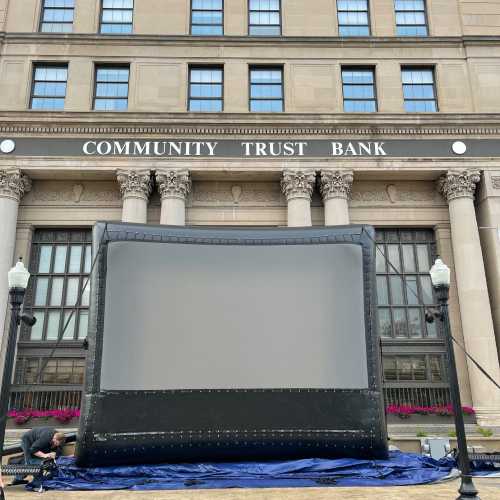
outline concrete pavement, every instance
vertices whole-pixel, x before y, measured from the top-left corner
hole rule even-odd
[[[357,500],[450,500],[457,498],[458,481],[451,481],[440,484],[421,486],[382,488],[308,488],[286,489],[241,489],[212,490],[148,491],[76,492],[47,492],[38,498],[42,500],[115,500],[129,499],[134,500],[249,500],[338,500],[342,499]],[[475,479],[476,485],[480,493],[481,500],[500,500],[500,478],[490,479]],[[32,500],[38,496],[36,493],[26,492],[22,486],[7,488],[7,500]]]

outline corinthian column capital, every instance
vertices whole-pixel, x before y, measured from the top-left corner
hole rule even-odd
[[[464,197],[474,199],[476,185],[480,180],[480,172],[476,170],[450,170],[439,179],[438,186],[439,191],[447,201],[448,203],[455,199]]]
[[[31,190],[31,181],[28,176],[27,176],[17,169],[0,169],[0,197],[9,198],[19,202],[24,195]]]
[[[151,174],[149,170],[117,170],[117,179],[120,186],[120,190],[123,198],[139,198],[148,201],[150,195],[152,191],[152,185]]]
[[[156,171],[156,181],[162,200],[169,198],[173,198],[185,200],[188,194],[190,193],[192,184],[189,171],[188,170],[172,169],[161,169]]]
[[[353,171],[341,170],[322,170],[320,174],[320,191],[324,201],[335,198],[341,198],[346,200],[350,199],[352,193],[353,175]]]
[[[304,199],[311,200],[315,182],[315,171],[312,169],[291,169],[289,170],[284,170],[282,175],[281,186],[282,191],[285,195],[288,201],[299,198]]]

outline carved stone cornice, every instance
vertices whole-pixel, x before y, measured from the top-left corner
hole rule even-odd
[[[152,114],[137,112],[67,112],[61,113],[55,118],[54,113],[19,111],[0,111],[0,135],[13,138],[18,137],[62,136],[103,137],[118,135],[141,137],[159,136],[171,138],[175,137],[198,136],[220,137],[238,135],[248,136],[291,137],[313,137],[317,136],[340,137],[390,137],[394,138],[416,136],[453,136],[459,139],[473,135],[481,137],[500,136],[500,114],[441,114],[414,115],[381,113],[375,118],[357,117],[345,113],[316,115],[295,113],[289,113],[278,116],[254,113],[228,113],[205,116],[189,113],[164,113]]]
[[[17,169],[0,169],[0,197],[9,198],[19,202],[25,194],[31,190],[32,183],[28,176],[27,176]]]
[[[281,183],[282,192],[286,197],[288,201],[299,198],[311,200],[316,178],[315,171],[312,169],[291,169],[283,171]]]
[[[117,170],[117,178],[122,196],[123,199],[128,198],[139,198],[148,201],[149,197],[152,192],[153,185],[151,177],[151,172],[148,170]]]
[[[438,180],[438,186],[439,192],[441,193],[448,203],[455,199],[464,197],[474,199],[474,195],[476,190],[476,184],[479,183],[481,176],[480,172],[476,170],[450,170]]]
[[[175,198],[185,200],[190,191],[192,186],[189,170],[169,169],[161,169],[156,171],[155,176],[158,189],[162,199]]]
[[[352,171],[342,170],[322,170],[320,173],[320,192],[324,202],[330,199],[337,198],[341,198],[347,200],[351,199],[352,191],[352,186],[354,177]]]

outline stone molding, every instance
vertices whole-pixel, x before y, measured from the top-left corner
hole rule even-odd
[[[291,169],[283,171],[281,183],[282,192],[286,197],[288,201],[295,199],[306,199],[311,201],[316,178],[316,175],[314,169]]]
[[[473,199],[476,189],[476,185],[480,182],[481,176],[480,172],[476,170],[450,170],[438,180],[438,189],[448,203],[455,199],[463,197]]]
[[[151,177],[151,172],[148,170],[117,170],[117,179],[120,187],[120,191],[123,199],[128,198],[137,198],[148,201],[152,191],[153,185]]]
[[[185,201],[188,194],[190,193],[192,185],[190,174],[188,170],[170,169],[161,169],[156,171],[155,176],[157,186],[162,200],[171,198],[180,199]]]
[[[0,171],[0,197],[9,198],[14,200],[19,203],[24,195],[31,190],[32,184],[30,178],[17,169],[4,169]]]
[[[499,190],[500,190],[500,176],[491,176],[492,185],[494,189]]]
[[[319,179],[320,191],[324,202],[330,199],[339,198],[349,200],[352,195],[352,187],[354,176],[352,171],[342,170],[321,170]]]

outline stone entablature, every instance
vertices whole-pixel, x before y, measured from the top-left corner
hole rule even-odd
[[[28,176],[27,176],[17,169],[6,169],[4,170],[0,170],[0,197],[10,198],[18,202],[20,201],[24,194],[30,191],[31,187],[31,181]]]

